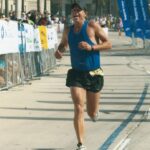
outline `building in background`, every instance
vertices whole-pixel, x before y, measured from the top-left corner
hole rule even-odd
[[[17,16],[20,17],[21,12],[27,12],[31,10],[37,10],[38,12],[42,12],[45,10],[46,10],[55,16],[68,16],[70,13],[70,7],[72,3],[81,1],[80,2],[84,4],[85,4],[87,9],[90,16],[105,16],[109,14],[111,14],[114,16],[118,16],[118,9],[117,0],[0,0],[0,12],[5,14],[7,17],[8,12],[12,11],[16,11]]]
[[[51,14],[55,15],[64,16],[68,16],[70,13],[70,7],[72,3],[77,2],[83,3],[85,4],[87,9],[90,16],[104,16],[109,14],[116,15],[114,16],[118,15],[118,11],[117,0],[51,0]]]
[[[0,0],[0,12],[6,15],[7,16],[9,15],[7,14],[11,11],[15,11],[17,15],[18,19],[20,17],[22,12],[29,12],[31,10],[38,10],[38,11],[43,13],[45,10],[49,12],[51,12],[51,0]]]

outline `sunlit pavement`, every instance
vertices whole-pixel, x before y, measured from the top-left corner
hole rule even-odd
[[[105,76],[105,84],[101,94],[100,105],[100,117],[98,122],[94,123],[90,120],[86,113],[86,108],[85,111],[85,123],[86,129],[85,144],[88,150],[119,150],[123,149],[134,150],[150,150],[150,120],[149,116],[150,100],[150,64],[148,51],[140,48],[136,49],[130,49],[130,39],[123,37],[118,37],[116,33],[112,33],[110,36],[113,41],[113,50],[101,53],[101,61]],[[62,149],[67,150],[75,150],[76,145],[77,143],[73,126],[73,106],[70,95],[69,89],[65,85],[66,72],[70,67],[70,62],[69,53],[66,53],[61,61],[57,61],[57,67],[52,71],[51,71],[49,76],[43,77],[39,80],[32,81],[32,85],[24,85],[15,87],[7,91],[0,91],[0,148],[2,150],[58,150]],[[123,45],[123,44],[125,44],[125,49]],[[123,40],[118,40],[119,38]]]

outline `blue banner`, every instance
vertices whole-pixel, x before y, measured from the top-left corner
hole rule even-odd
[[[142,23],[143,21],[143,29],[145,38],[144,36],[144,38],[150,39],[150,14],[148,6],[148,0],[141,0],[137,1],[140,3],[139,5],[141,9],[141,14],[143,19]]]
[[[126,35],[127,36],[131,37],[132,35],[132,30],[131,25],[129,20],[130,20],[129,14],[127,6],[127,4],[126,0],[118,0],[118,4],[121,18],[122,18],[124,30]]]
[[[132,16],[134,20],[133,24],[134,28],[134,31],[135,37],[144,38],[143,25],[143,21],[142,23],[143,19],[141,16],[141,10],[140,6],[141,8],[139,1],[140,0],[130,0],[130,2],[128,3],[130,6],[130,13]]]
[[[127,25],[130,27],[131,34],[134,33],[134,36],[142,39],[146,38],[150,39],[150,16],[148,8],[148,1],[146,0],[118,0],[119,7],[120,11],[120,14],[123,19],[124,20],[124,15],[122,14],[126,14],[129,17],[126,17],[127,23],[124,21],[125,29]]]
[[[134,29],[135,37],[138,37],[143,39],[148,37],[148,27],[149,29],[148,24],[149,17],[148,8],[148,2],[145,0],[130,0],[128,3],[130,14],[130,15],[133,19],[134,21],[132,22],[133,24]]]

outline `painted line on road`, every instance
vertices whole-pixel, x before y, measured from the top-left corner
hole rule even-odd
[[[141,118],[141,122],[140,122],[130,130],[127,134],[117,145],[113,150],[125,150],[123,149],[127,148],[128,145],[131,140],[132,139],[128,137],[132,134],[133,134],[133,133],[140,125],[144,120],[148,119],[148,118],[150,115],[150,107],[144,114]]]
[[[149,74],[150,74],[150,71],[149,70],[145,71]]]
[[[120,142],[113,150],[124,150],[127,146],[129,143],[131,139],[129,138],[127,139],[122,139]]]
[[[128,117],[128,118],[123,121],[118,128],[117,127],[115,131],[114,129],[114,131],[106,140],[100,147],[98,150],[108,150],[108,149],[115,140],[117,137],[124,129],[132,120],[135,116],[143,104],[144,101],[147,94],[148,89],[149,85],[150,84],[145,84],[145,86],[143,90],[142,94],[139,100],[139,101],[131,113]]]
[[[129,144],[130,140],[131,139],[126,139],[122,145],[121,144],[121,148],[120,146],[118,150],[125,150],[126,146]]]

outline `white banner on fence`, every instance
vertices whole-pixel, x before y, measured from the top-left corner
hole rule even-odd
[[[8,22],[3,20],[0,20],[0,54],[16,53],[19,52],[18,41],[18,26],[17,22],[11,21]]]
[[[58,42],[57,32],[56,31],[54,27],[52,28],[48,28],[48,48],[51,49],[55,47],[55,44],[59,43]]]
[[[54,48],[55,44],[54,33],[54,29],[52,28],[48,28],[47,32],[48,30],[48,48],[50,49]]]
[[[37,29],[35,29],[34,32],[34,51],[42,51],[42,48],[40,38],[39,30]]]
[[[34,50],[34,30],[33,26],[28,24],[24,24],[25,33],[26,41],[26,52],[33,52]]]
[[[26,24],[19,24],[19,26],[18,27],[18,22],[14,21],[8,21],[0,20],[0,56],[1,54],[16,53],[21,53],[38,51],[42,51],[42,48],[40,38],[40,34],[38,29],[34,29],[32,25]],[[57,28],[53,27],[51,28],[47,28],[48,42],[48,48],[51,49],[56,47],[54,46],[58,43]]]
[[[59,43],[58,42],[58,38],[57,29],[56,27],[53,27],[54,36],[55,44]]]

